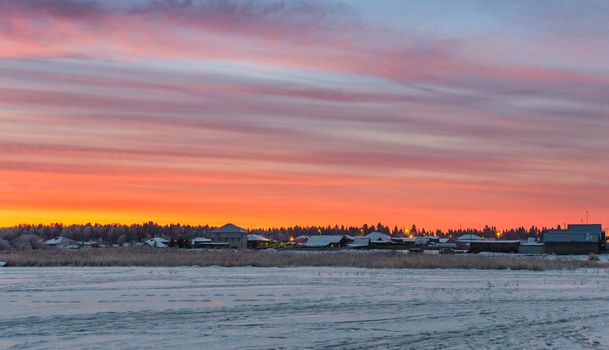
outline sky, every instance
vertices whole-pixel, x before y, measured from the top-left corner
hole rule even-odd
[[[609,1],[510,1],[330,1],[203,1],[169,0],[145,1],[0,0],[0,226],[28,223],[132,223],[147,222],[220,225],[228,221],[246,227],[378,223],[408,227],[413,224],[427,228],[545,226],[581,222],[588,210],[591,222],[609,223]]]

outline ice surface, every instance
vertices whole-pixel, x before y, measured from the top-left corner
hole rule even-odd
[[[607,349],[609,318],[609,270],[552,271],[548,272],[459,270],[376,270],[345,268],[196,268],[133,268],[113,267],[106,268],[0,268],[0,348],[31,349],[189,349],[264,349],[268,348],[311,349],[326,348],[367,349],[371,348],[420,349],[454,348],[459,349],[528,349],[532,348],[589,349]]]

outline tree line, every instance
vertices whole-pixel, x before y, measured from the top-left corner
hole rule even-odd
[[[143,242],[154,237],[162,237],[175,240],[191,239],[204,236],[216,227],[208,225],[184,225],[176,224],[162,225],[152,222],[140,224],[125,225],[119,224],[95,224],[71,225],[56,224],[44,225],[21,225],[4,228],[0,228],[0,250],[13,249],[35,249],[40,248],[44,245],[44,241],[58,237],[64,237],[79,242],[94,241],[101,244],[114,245],[132,244],[136,242]],[[252,228],[248,232],[262,235],[274,240],[285,241],[303,235],[340,235],[361,236],[374,232],[381,232],[395,237],[434,236],[456,238],[465,234],[474,234],[486,238],[517,239],[525,239],[529,237],[537,237],[547,228],[540,228],[533,226],[528,229],[521,227],[500,231],[494,226],[486,226],[481,229],[470,228],[454,230],[429,230],[413,225],[409,228],[391,227],[379,224],[364,224],[360,226],[299,226],[268,228]]]

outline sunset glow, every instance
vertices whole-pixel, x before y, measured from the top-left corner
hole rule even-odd
[[[608,2],[600,1],[504,1],[186,1],[0,1],[0,227],[25,223],[134,223],[147,222],[219,225],[229,221],[244,227],[381,223],[408,227],[413,224],[427,228],[545,226],[580,221],[589,210],[591,221],[609,223],[609,43]]]

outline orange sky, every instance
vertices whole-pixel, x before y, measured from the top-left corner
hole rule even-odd
[[[234,3],[232,7],[204,0],[183,4],[143,1],[0,3],[0,66],[0,227],[26,223],[134,223],[147,222],[220,225],[229,221],[246,227],[377,224],[433,228],[545,226],[579,222],[589,210],[591,222],[609,223],[609,155],[609,71],[603,57],[609,57],[606,36],[593,34],[609,32],[608,23],[591,19],[579,24],[569,4],[547,8],[490,5],[473,0],[462,6],[443,4],[392,3],[315,1]],[[579,8],[593,15],[600,9]]]

